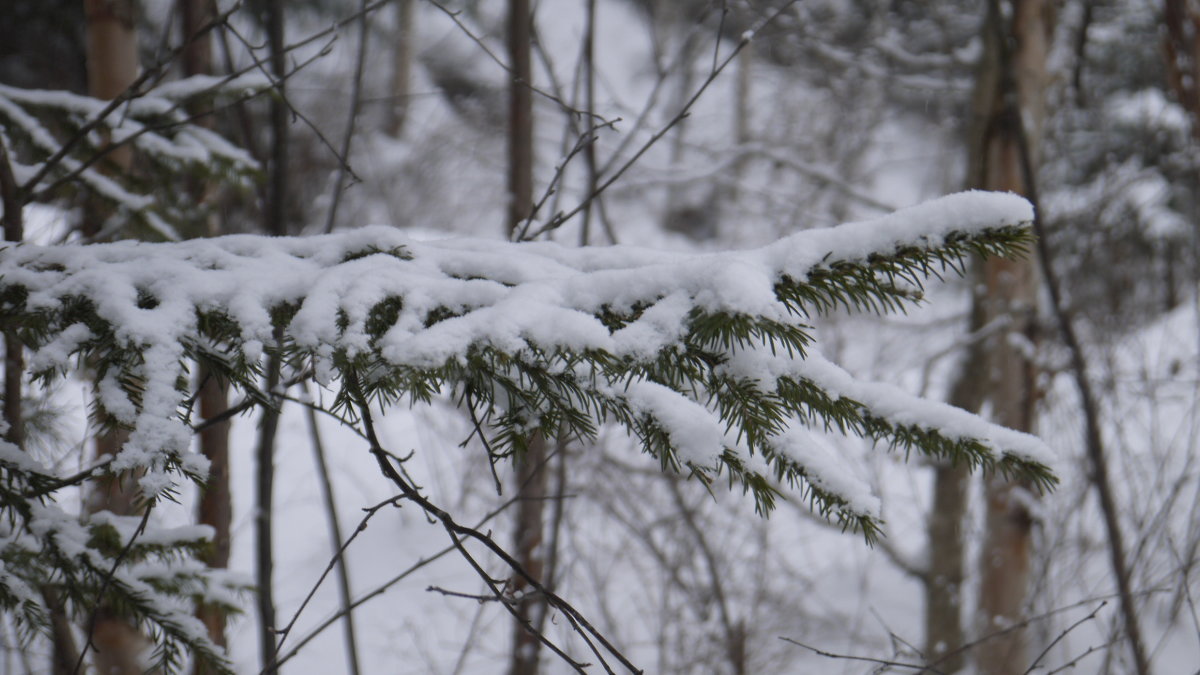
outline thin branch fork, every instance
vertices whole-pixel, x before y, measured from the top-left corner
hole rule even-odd
[[[513,68],[496,54],[491,48],[460,19],[460,11],[451,10],[437,0],[428,0],[428,2],[448,16],[467,37],[479,46],[486,55],[509,75],[513,75]],[[567,103],[562,97],[535,86],[530,82],[523,81],[519,83],[527,87],[534,93],[554,103],[564,110],[578,116],[594,118],[600,126],[610,126],[618,120],[609,120],[591,110],[581,110]]]
[[[455,546],[497,598],[504,598],[504,593],[465,547],[464,538],[479,542],[536,591],[544,595],[549,605],[561,611],[578,634],[588,645],[607,673],[614,673],[596,643],[631,673],[639,674],[643,672],[612,644],[571,604],[547,588],[487,534],[457,523],[449,513],[432,503],[411,486],[392,464],[388,454],[378,439],[369,405],[363,393],[356,374],[347,374],[347,387],[356,401],[371,448],[383,474],[400,489],[401,495],[417,505],[441,523]],[[527,623],[522,621],[526,628],[536,635],[539,641],[579,672],[583,673],[586,665],[573,659],[554,643]],[[515,618],[522,620],[514,609],[506,603],[502,603]]]
[[[281,666],[299,653],[302,648],[343,617],[347,613],[355,611],[358,607],[372,599],[381,595],[393,586],[419,570],[429,565],[456,550],[455,546],[450,545],[427,557],[423,558],[366,594],[358,598],[347,607],[336,612],[300,640],[289,652],[278,659],[276,663],[277,668]],[[482,526],[514,504],[517,500],[513,498],[501,504],[483,517],[476,525],[476,529]]]
[[[790,0],[756,25],[719,64],[709,74],[680,110],[626,161],[620,166],[575,207],[565,213],[557,215],[550,221],[532,233],[522,232],[520,240],[531,240],[560,227],[587,208],[597,198],[618,180],[673,128],[689,116],[692,108],[717,78],[750,42],[753,34],[772,22],[799,0]]]
[[[279,638],[276,643],[275,650],[276,658],[282,648],[284,642],[293,629],[300,616],[327,577],[344,557],[345,552],[357,537],[367,529],[368,522],[380,511],[389,506],[396,506],[407,497],[403,495],[397,495],[366,509],[366,513],[351,536],[344,542],[329,562],[317,581],[309,591],[289,622],[285,627],[277,631]],[[281,662],[277,657],[272,666],[277,669]],[[269,669],[265,668],[261,672],[265,673]]]

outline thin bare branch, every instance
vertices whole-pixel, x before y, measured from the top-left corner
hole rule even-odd
[[[711,71],[695,92],[672,118],[658,130],[628,159],[571,210],[556,216],[536,231],[522,233],[518,240],[531,240],[560,227],[587,208],[591,203],[616,182],[673,128],[690,115],[691,109],[709,87],[748,44],[752,38],[753,34],[769,24],[786,11],[799,0],[790,0],[756,25],[718,66]]]
[[[349,188],[345,183],[348,174],[352,174],[348,163],[354,134],[361,104],[362,81],[368,41],[367,0],[361,0],[357,51],[352,86],[350,106],[339,155],[344,159],[338,169],[324,231],[329,234],[334,229],[338,208],[340,204],[343,191]]]

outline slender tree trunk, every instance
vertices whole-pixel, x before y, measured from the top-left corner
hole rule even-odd
[[[515,236],[522,222],[531,215],[533,188],[533,140],[531,42],[532,19],[529,0],[510,0],[508,22],[508,44],[511,67],[509,122],[509,156],[508,171],[509,205],[507,224],[510,236]],[[517,504],[514,557],[534,578],[543,579],[547,554],[543,547],[545,498],[547,491],[547,440],[539,432],[529,440],[527,449],[516,461]],[[545,599],[535,594],[521,596],[517,606],[521,622],[514,624],[509,675],[537,675],[541,643],[526,626],[537,627],[540,623],[540,615],[546,611]],[[515,576],[510,590],[518,595],[528,590],[523,579]]]
[[[261,666],[264,673],[275,673],[276,617],[273,590],[273,518],[274,450],[279,420],[279,411],[268,406],[263,413],[257,450],[256,485],[256,579],[258,587],[259,642]],[[286,94],[287,55],[285,51],[284,0],[268,0],[266,4],[265,25],[269,43],[271,72],[276,84],[277,95],[272,99],[270,112],[272,141],[268,166],[268,186],[264,208],[264,230],[279,237],[287,234],[286,205],[288,196],[289,124]],[[280,383],[281,360],[273,353],[268,360],[266,384],[267,392],[273,392]],[[282,339],[282,332],[277,329],[274,336],[277,343]]]
[[[395,5],[396,31],[392,46],[393,63],[390,92],[391,100],[387,124],[388,134],[397,138],[401,136],[407,119],[411,92],[411,77],[415,32],[414,28],[415,14],[415,0],[396,0]]]
[[[197,506],[197,521],[214,529],[211,546],[201,558],[209,568],[223,569],[228,567],[231,545],[232,506],[229,470],[229,421],[203,429],[199,439],[201,452],[210,462],[210,472]],[[214,73],[211,36],[199,33],[215,16],[213,0],[178,0],[181,34],[184,45],[181,60],[184,76],[207,75]],[[198,374],[200,385],[200,416],[205,419],[217,417],[228,409],[227,385],[221,382],[206,368],[200,367]],[[204,624],[209,637],[216,644],[223,647],[227,644],[225,633],[226,617],[223,609],[201,603],[196,609],[196,616]],[[201,181],[188,187],[199,203],[211,197],[212,186]],[[222,230],[219,218],[214,213],[207,221],[203,234],[218,235]],[[193,666],[195,675],[206,675],[214,671],[207,665],[198,661]],[[212,128],[214,121],[211,116],[198,118],[197,123]],[[193,114],[201,114],[203,110],[192,110]]]
[[[86,23],[86,48],[88,87],[89,95],[99,99],[110,100],[123,93],[138,75],[138,57],[135,27],[136,5],[135,0],[84,0]],[[129,168],[132,156],[129,146],[117,149],[109,155],[108,161],[125,171]]]
[[[681,34],[678,43],[681,55],[678,62],[679,71],[676,75],[677,86],[672,93],[669,114],[673,114],[684,107],[691,96],[695,80],[694,63],[699,44],[695,33],[680,24],[681,18],[677,16],[678,9],[672,8],[665,12],[666,31],[677,31]],[[667,185],[665,225],[667,229],[691,235],[697,238],[705,238],[705,227],[698,222],[699,209],[692,201],[688,186],[677,182]],[[689,118],[684,118],[677,123],[672,131],[668,165],[674,170],[682,166],[686,159]]]
[[[1200,140],[1200,10],[1187,0],[1163,0],[1163,15],[1165,32],[1163,50],[1167,81],[1180,103],[1192,116],[1191,130],[1194,139]]]
[[[516,462],[516,477],[519,500],[517,504],[514,556],[524,569],[537,579],[545,579],[546,551],[544,546],[545,512],[548,470],[546,466],[547,444],[542,434],[537,434],[529,442],[527,451]],[[542,616],[546,611],[545,599],[535,592],[520,596],[516,606],[522,622],[514,624],[513,645],[509,675],[536,675],[539,671],[540,641],[524,624],[535,627],[542,624]],[[522,578],[514,576],[509,589],[518,596],[530,590]]]
[[[588,0],[586,4],[586,20],[584,36],[583,62],[584,72],[584,102],[588,113],[595,113],[595,89],[596,79],[595,56],[596,12],[596,0]],[[587,186],[585,194],[595,194],[598,180],[596,148],[594,139],[589,141],[584,149],[584,156]],[[596,205],[594,201],[587,204],[582,216],[580,246],[589,245],[593,212]],[[589,120],[585,124],[592,125]]]
[[[5,348],[4,419],[7,425],[5,439],[19,448],[24,448],[24,423],[21,404],[24,372],[23,350],[12,327],[5,326]],[[23,209],[17,183],[3,138],[0,138],[0,204],[3,208],[3,237],[5,241],[18,242],[23,241]]]
[[[332,477],[329,470],[324,446],[321,436],[316,411],[310,407],[306,412],[315,459],[328,521],[331,550],[334,555],[341,551],[344,540],[337,514],[336,503]],[[361,672],[358,656],[356,631],[352,607],[353,597],[349,575],[348,561],[344,552],[337,559],[337,569],[339,597],[341,607],[344,639],[347,659],[348,675],[357,675]]]
[[[507,224],[510,237],[514,235],[523,221],[530,216],[532,209],[533,179],[533,137],[531,37],[532,19],[529,0],[510,0],[508,23],[508,45],[511,68],[509,88],[508,183],[509,198]]]
[[[924,580],[926,641],[925,646],[926,662],[937,667],[940,672],[955,673],[963,667],[965,659],[960,649],[965,641],[962,613],[962,595],[964,575],[964,554],[965,544],[962,526],[968,497],[969,473],[965,467],[946,465],[935,467],[934,496],[928,527],[929,563]]]
[[[214,532],[211,547],[202,558],[210,568],[223,569],[228,567],[231,549],[232,501],[230,483],[229,448],[229,422],[225,421],[207,428],[200,433],[200,448],[210,463],[210,472],[198,504],[198,522],[212,527]],[[210,374],[202,371],[199,377],[208,379],[202,386],[200,397],[201,418],[211,419],[228,410],[227,387]],[[222,647],[227,645],[225,634],[226,617],[224,610],[208,605],[199,605],[196,615],[204,624],[212,641]],[[197,663],[195,669],[196,674],[213,672],[206,666]]]
[[[207,26],[215,17],[215,10],[214,0],[177,0],[177,9],[180,20],[180,29],[183,48],[180,59],[184,75],[188,76],[213,74],[213,57],[212,40],[208,33],[200,34],[201,30]]]
[[[752,110],[750,103],[755,43],[751,41],[743,47],[737,58],[734,104],[734,127],[735,141],[738,147],[730,178],[732,184],[729,193],[729,202],[736,202],[740,188],[739,182],[744,178],[747,161],[745,147],[751,140],[751,121]]]
[[[91,96],[101,99],[113,99],[127,89],[138,76],[137,38],[135,29],[136,3],[132,0],[84,0],[86,20],[88,88]],[[96,608],[96,619],[90,640],[95,652],[94,662],[97,670],[108,675],[141,675],[145,669],[144,659],[150,647],[149,641],[136,628],[104,603]],[[134,501],[137,487],[129,474],[100,479],[86,499],[85,507],[91,512],[108,511],[124,516],[136,512]],[[118,454],[128,436],[122,429],[98,433],[95,442],[97,458]],[[132,164],[132,151],[127,145],[109,154],[106,166],[112,171],[129,172]],[[85,234],[98,235],[104,209],[93,206],[86,221],[93,230]]]
[[[1054,22],[1054,5],[1048,0],[1011,0],[1009,18],[990,10],[984,29],[985,52],[976,87],[971,156],[972,183],[980,188],[1029,194],[1021,166],[1021,120],[1013,119],[1011,102],[1005,100],[1005,76],[1015,78],[1016,108],[1025,121],[1028,139],[1036,149],[1045,112],[1046,64]],[[1030,659],[1026,629],[996,633],[1021,621],[1025,614],[1032,549],[1031,491],[1028,485],[992,475],[985,480],[985,536],[980,555],[980,584],[976,626],[982,641],[975,654],[978,672],[985,675],[1023,674]],[[986,343],[986,369],[987,397],[994,422],[1029,433],[1035,430],[1036,367],[1029,357],[1028,346],[1036,342],[1037,276],[1034,260],[987,260],[983,267],[982,324],[1005,320],[1007,328]],[[999,35],[1011,36],[1012,73],[1004,73],[1000,57]],[[997,21],[1005,22],[1003,30],[998,30]]]

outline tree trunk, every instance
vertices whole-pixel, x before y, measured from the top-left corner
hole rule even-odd
[[[1164,0],[1163,15],[1165,32],[1163,50],[1167,81],[1180,103],[1192,116],[1191,130],[1194,139],[1200,140],[1200,10],[1186,0]]]
[[[135,23],[136,6],[134,0],[84,0],[86,20],[88,88],[92,97],[109,100],[119,96],[131,85],[138,75],[138,56]],[[103,602],[96,610],[96,617],[90,641],[95,651],[94,661],[97,670],[108,675],[141,675],[145,669],[144,661],[149,652],[150,642],[137,629]],[[100,479],[86,499],[85,508],[92,513],[106,510],[123,516],[135,513],[136,484],[130,474]],[[120,429],[99,433],[95,440],[96,458],[118,454],[128,435]],[[109,170],[127,172],[132,168],[132,150],[127,146],[119,148],[107,156]],[[93,209],[86,221],[92,230],[86,234],[97,235],[103,218]]]
[[[415,0],[398,0],[395,4],[396,30],[392,46],[393,64],[390,93],[391,100],[387,124],[388,134],[397,138],[401,136],[407,119],[411,92],[411,77],[415,32],[414,27],[415,9]]]
[[[136,5],[135,0],[84,0],[86,23],[86,46],[88,89],[89,95],[99,99],[110,100],[124,92],[137,77],[139,65],[135,27]],[[118,149],[109,155],[108,161],[125,171],[129,168],[132,157],[131,151],[127,146]]]
[[[202,558],[210,568],[223,569],[228,567],[231,549],[232,504],[230,482],[229,449],[229,422],[225,421],[204,429],[200,434],[200,449],[210,463],[210,472],[198,506],[198,522],[214,529],[211,547]],[[201,418],[211,419],[228,410],[227,387],[202,369],[200,377],[207,380],[202,386],[200,397]],[[226,617],[223,609],[207,605],[199,605],[196,612],[197,617],[204,623],[210,639],[216,644],[223,647],[227,645],[225,634]],[[214,672],[198,662],[194,668],[197,675]]]
[[[511,67],[509,122],[509,160],[508,171],[509,205],[507,225],[510,236],[516,236],[522,223],[531,215],[533,187],[533,144],[531,38],[532,19],[529,0],[510,0],[508,22],[508,44]],[[545,497],[547,490],[547,442],[539,432],[530,439],[526,451],[516,459],[516,483],[518,502],[515,527],[515,558],[530,575],[538,579],[544,578],[546,555],[543,545]],[[526,626],[535,627],[541,624],[540,617],[546,610],[545,599],[536,593],[520,597],[516,605],[520,621],[514,625],[509,675],[537,675],[541,643]],[[523,579],[515,574],[509,590],[519,595],[529,589]]]
[[[1021,167],[1021,121],[1012,118],[1013,105],[1003,99],[1006,91],[1016,91],[1016,107],[1024,120],[1026,137],[1033,149],[1037,147],[1045,111],[1046,61],[1054,24],[1054,5],[1048,0],[1011,0],[1009,18],[990,10],[984,28],[985,53],[976,85],[971,154],[972,184],[979,188],[1028,194]],[[1034,495],[1025,484],[990,475],[985,482],[985,536],[980,555],[980,581],[977,628],[981,642],[974,656],[979,674],[1004,675],[1024,673],[1030,659],[1026,629],[997,632],[1020,622],[1025,613],[1031,559],[1033,518],[1028,504]],[[1037,370],[1028,353],[1035,340],[1038,277],[1033,259],[1015,260],[989,259],[983,267],[982,325],[1005,320],[1005,329],[987,341],[985,362],[986,395],[994,422],[1020,431],[1034,432]],[[999,35],[1011,36],[1012,71],[1005,73],[1000,57]],[[1013,77],[1016,82],[1006,83],[1004,77]]]
[[[203,429],[199,438],[200,450],[210,463],[209,479],[200,495],[197,511],[197,522],[214,528],[211,546],[201,558],[209,568],[226,569],[230,558],[232,510],[229,470],[229,421]],[[184,76],[209,75],[214,72],[212,42],[209,34],[200,32],[215,18],[213,0],[177,0],[183,46],[181,61]],[[203,419],[216,418],[228,409],[227,385],[216,379],[208,369],[201,367],[198,371],[200,386],[200,414]],[[224,647],[227,643],[225,633],[226,617],[224,611],[217,607],[201,604],[196,607],[196,616],[204,624],[209,637],[216,645]],[[199,182],[188,187],[199,203],[209,199],[212,186]],[[215,236],[221,234],[221,221],[214,215],[207,219],[204,234]],[[195,675],[205,675],[214,672],[209,666],[197,661],[193,667]],[[214,121],[210,115],[198,119],[195,123],[211,128]],[[192,110],[192,114],[202,114],[204,110]]]
[[[965,554],[966,549],[963,519],[968,510],[970,473],[966,467],[946,464],[935,467],[933,502],[928,525],[928,565],[924,579],[926,632],[925,655],[927,663],[946,673],[955,673],[965,666],[966,656],[961,649],[965,642],[962,608]],[[982,342],[976,339],[970,343],[955,381],[947,398],[950,404],[974,413],[980,412],[986,393],[986,350]],[[968,327],[973,336],[985,327],[982,296],[976,293]],[[974,269],[972,287],[979,288],[979,271]]]
[[[924,581],[926,634],[925,651],[926,662],[937,667],[940,672],[950,673],[957,672],[963,667],[965,658],[960,649],[964,643],[961,600],[964,575],[964,541],[962,524],[968,498],[969,472],[965,467],[945,465],[935,468],[934,497],[928,527],[929,563]]]
[[[741,180],[745,177],[747,161],[746,145],[751,141],[751,124],[752,108],[750,104],[755,44],[752,40],[744,45],[737,57],[734,103],[734,133],[737,146],[736,158],[731,171],[728,199],[730,205],[735,204],[739,194]]]
[[[529,0],[510,0],[508,23],[508,44],[511,67],[509,88],[508,183],[509,199],[507,225],[510,237],[516,234],[522,222],[530,216],[532,209],[533,177],[533,138],[531,40],[532,19]]]
[[[273,455],[280,415],[276,408],[269,406],[264,408],[256,457],[256,580],[258,588],[259,645],[262,673],[276,673],[276,616],[273,589],[273,489],[274,470]],[[270,50],[270,70],[277,94],[272,98],[270,110],[272,144],[268,166],[268,185],[264,207],[264,230],[275,236],[287,236],[286,201],[288,196],[289,140],[289,124],[286,87],[287,62],[283,0],[268,0],[265,4],[264,22]],[[278,356],[272,353],[267,364],[266,391],[273,392],[279,384],[282,364]],[[275,330],[275,342],[282,340],[282,331]]]
[[[541,580],[545,578],[546,552],[544,545],[544,515],[547,491],[547,444],[542,434],[536,434],[529,442],[527,451],[516,461],[517,505],[514,557],[533,578]],[[536,675],[539,671],[540,641],[526,626],[537,627],[543,624],[542,617],[547,609],[544,597],[536,593],[522,594],[530,590],[524,580],[515,574],[508,590],[518,595],[517,610],[522,622],[514,625],[513,646],[509,675]]]

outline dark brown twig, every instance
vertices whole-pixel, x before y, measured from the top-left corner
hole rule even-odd
[[[928,672],[937,675],[949,675],[943,671],[920,663],[910,663],[872,657],[836,653],[823,650],[786,637],[780,636],[780,640],[808,650],[820,656],[832,659],[847,660],[876,664],[893,668],[903,668],[920,672]]]
[[[349,164],[351,146],[361,105],[362,81],[368,41],[367,0],[361,0],[357,51],[352,86],[350,106],[340,149],[340,154],[343,160],[338,169],[324,231],[328,233],[333,231],[343,191],[349,188],[345,183],[348,174],[352,174]]]
[[[673,117],[659,129],[627,160],[622,164],[572,209],[556,216],[539,229],[530,233],[524,233],[520,240],[531,240],[560,227],[587,208],[596,199],[617,181],[672,129],[689,116],[692,108],[717,78],[749,43],[751,37],[742,37],[738,44],[724,60],[712,70],[693,94]],[[790,0],[760,22],[750,33],[756,32],[769,24],[795,4],[799,0]]]
[[[348,606],[328,618],[303,638],[286,654],[277,660],[277,666],[281,666],[299,653],[302,648],[339,620],[348,612],[352,612],[360,606],[370,600],[381,595],[396,584],[410,576],[414,573],[456,550],[455,546],[451,545],[442,549],[429,557],[421,559],[371,591],[360,597]],[[475,525],[476,529],[481,527],[515,503],[516,499],[510,499],[487,514]]]
[[[536,592],[545,596],[548,604],[561,612],[577,633],[589,646],[607,672],[612,672],[599,648],[593,643],[593,639],[610,655],[632,673],[642,673],[623,653],[613,645],[571,604],[547,588],[527,570],[489,535],[456,522],[451,515],[422,496],[393,466],[376,433],[371,412],[355,373],[351,372],[346,374],[346,385],[357,406],[374,455],[383,474],[397,486],[405,497],[441,523],[457,549],[497,597],[503,597],[503,593],[465,547],[461,538],[465,537],[481,544],[497,557]],[[575,661],[544,635],[535,633],[540,641],[576,670],[582,673],[584,664]],[[502,603],[514,617],[520,618],[509,604]],[[527,626],[532,632],[533,626]]]

